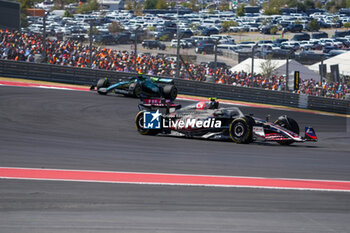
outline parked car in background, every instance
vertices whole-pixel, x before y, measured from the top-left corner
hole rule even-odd
[[[202,44],[198,45],[195,49],[195,51],[197,54],[202,53],[204,53],[202,52],[210,54],[214,53],[215,45],[213,44]]]
[[[217,48],[218,52],[223,53],[223,52],[236,51],[237,47],[237,45],[227,44],[221,44],[217,45]]]
[[[115,37],[113,35],[107,34],[103,34],[101,35],[94,35],[93,38],[93,42],[96,43],[107,45],[114,45],[116,44]]]
[[[285,41],[287,42],[282,42],[281,47],[283,49],[291,49],[295,51],[299,49],[300,48],[300,44],[298,42],[294,41]]]
[[[343,45],[343,43],[334,39],[330,38],[325,38],[327,39],[320,39],[320,44],[324,46],[322,47],[330,46],[334,46],[338,48],[341,48]]]
[[[184,41],[186,40],[181,39],[179,42],[179,44],[180,48],[185,49],[183,48],[188,48],[192,47],[192,43],[190,42]],[[177,48],[178,42],[178,40],[177,39],[173,39],[172,41],[171,39],[171,44],[169,45],[173,48]]]
[[[325,47],[324,45],[323,52],[325,54],[326,54],[333,50],[335,50],[340,49],[336,46],[332,45],[326,45]]]
[[[300,41],[300,49],[303,50],[309,50],[313,49],[313,47],[314,43],[310,41]]]
[[[183,48],[192,48],[194,45],[194,41],[190,38],[183,38],[185,39],[181,39],[181,41],[183,45],[182,49]]]
[[[171,41],[174,37],[175,39],[175,33],[173,31],[165,30],[167,31],[163,31],[157,34],[155,37],[156,40],[167,41]]]
[[[302,32],[303,28],[303,25],[299,24],[289,24],[286,28],[287,31],[295,33],[296,32]]]
[[[179,34],[181,37],[182,38],[189,38],[193,36],[194,35],[192,31],[189,29],[185,29],[187,30],[179,30]],[[177,37],[176,33],[175,36],[176,37]]]
[[[282,42],[288,41],[288,39],[284,39],[280,38],[279,39],[275,39],[273,42],[274,46],[276,46],[280,47]]]
[[[348,48],[350,47],[350,38],[336,38],[335,40],[339,42],[342,42],[344,44],[342,45]]]
[[[166,45],[160,42],[161,41],[153,40],[145,40],[142,42],[142,46],[143,48],[152,49],[157,49],[164,50],[166,49]]]
[[[331,57],[339,55],[348,51],[349,50],[345,50],[333,49],[334,50],[329,50],[326,54],[326,55],[328,58]]]
[[[312,33],[312,39],[315,39],[328,38],[328,34],[325,32],[318,32],[316,33]]]
[[[324,54],[318,53],[316,53],[312,51],[303,51],[295,55],[295,60],[296,60],[302,64],[306,65],[310,65],[321,61],[325,57]]]
[[[219,34],[219,30],[215,28],[207,28],[201,31],[201,35],[205,36],[209,36],[215,34]]]
[[[310,35],[307,33],[302,33],[298,34],[295,34],[291,40],[294,41],[301,41],[310,40]]]
[[[335,31],[334,37],[336,38],[341,37],[343,37],[350,36],[350,30],[346,30],[348,31]]]
[[[228,68],[227,64],[223,62],[216,62],[217,69],[218,68]],[[212,69],[215,68],[215,62],[209,62],[208,65],[208,67]]]
[[[116,35],[115,38],[115,43],[118,44],[127,44],[132,43],[131,38],[131,33],[120,33]]]

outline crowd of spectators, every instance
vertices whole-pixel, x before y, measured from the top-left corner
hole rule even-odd
[[[45,62],[58,65],[78,67],[89,67],[90,63],[90,49],[88,45],[73,41],[69,41],[47,40],[46,47],[46,60],[44,56],[44,48],[41,34],[16,32],[14,31],[0,30],[0,59],[5,59],[18,61],[39,62]],[[263,77],[262,75],[258,74],[253,75],[245,72],[232,72],[226,68],[217,68],[215,74],[215,69],[203,64],[192,64],[186,63],[180,67],[180,77],[184,79],[200,81],[209,81],[224,84],[246,87],[262,88],[279,91],[285,90],[286,78],[282,76]],[[125,72],[135,72],[134,67],[135,56],[133,52],[115,50],[97,47],[93,47],[91,52],[92,56],[91,68]],[[162,56],[156,56],[143,54],[139,54],[136,58],[136,72],[141,73],[158,76],[168,76],[173,77],[176,73],[176,60]],[[327,81],[321,82],[317,82],[314,80],[302,80],[298,93],[335,98],[344,98],[350,87],[345,83],[336,83]]]

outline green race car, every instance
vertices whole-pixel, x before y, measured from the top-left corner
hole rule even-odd
[[[96,90],[100,95],[105,95],[111,92],[114,93],[139,98],[163,98],[168,99],[172,101],[176,99],[178,91],[174,84],[173,79],[167,78],[149,77],[142,75],[138,75],[137,77],[133,77],[126,81],[122,81],[112,84],[109,79],[105,78],[98,80],[97,84],[90,87],[90,90]]]

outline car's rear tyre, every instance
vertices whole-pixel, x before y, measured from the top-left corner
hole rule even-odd
[[[159,129],[144,129],[144,122],[143,118],[144,114],[145,111],[141,111],[136,115],[135,122],[137,131],[142,135],[156,135],[161,132],[160,131]]]
[[[103,78],[99,79],[96,86],[97,90],[98,93],[102,95],[106,95],[107,93],[108,92],[103,92],[99,91],[99,88],[108,88],[106,87],[110,86],[110,80],[109,82],[108,78]]]
[[[141,94],[142,94],[142,90],[141,86],[137,83],[132,83],[131,85],[130,83],[129,90],[130,95],[134,96],[135,97],[140,98]]]
[[[297,134],[299,135],[300,131],[298,123],[293,119],[288,117],[285,114],[284,116],[280,116],[274,123]],[[288,141],[279,141],[277,142],[281,145],[289,145],[293,143],[295,141],[291,140],[286,140]]]
[[[163,96],[164,98],[172,100],[172,101],[176,99],[178,92],[177,88],[173,85],[165,85],[163,88]]]
[[[231,122],[229,130],[230,139],[236,143],[249,143],[253,141],[252,134],[252,124],[250,120],[246,118],[239,118],[235,119]]]

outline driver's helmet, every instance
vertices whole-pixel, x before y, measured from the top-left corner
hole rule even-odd
[[[138,79],[142,80],[145,79],[145,76],[143,76],[143,73],[139,73],[137,76],[137,80]]]
[[[219,105],[219,102],[216,101],[216,98],[210,98],[210,100],[209,104],[208,109],[218,109]]]

